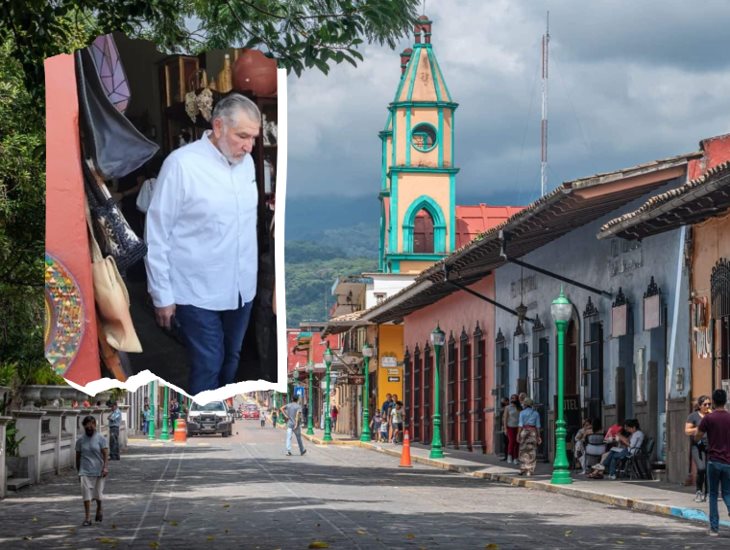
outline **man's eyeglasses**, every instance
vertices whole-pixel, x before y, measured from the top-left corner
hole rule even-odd
[[[711,403],[710,402],[709,402],[702,403],[702,406],[707,406],[707,407],[711,406]]]

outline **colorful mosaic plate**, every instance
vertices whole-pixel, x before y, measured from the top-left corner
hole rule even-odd
[[[58,375],[64,376],[69,367],[78,353],[84,330],[84,308],[80,288],[67,268],[56,258],[46,252],[45,257],[45,318],[44,329],[45,355]]]

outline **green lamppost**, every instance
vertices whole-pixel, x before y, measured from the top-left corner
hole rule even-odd
[[[155,431],[155,404],[156,400],[155,385],[154,380],[149,383],[150,404],[148,430],[148,440],[156,440]]]
[[[324,403],[324,410],[325,420],[324,424],[325,428],[323,440],[328,442],[333,440],[331,433],[331,421],[329,412],[330,392],[330,369],[333,355],[328,344],[323,356],[325,362],[326,370],[325,376],[326,378],[326,389]]]
[[[433,401],[434,405],[433,422],[433,433],[429,458],[443,458],[444,456],[442,445],[441,428],[440,399],[440,353],[445,341],[445,334],[437,324],[436,328],[431,334],[431,340],[435,355],[434,388],[434,397]]]
[[[162,416],[162,424],[161,429],[160,440],[165,441],[169,440],[169,428],[168,424],[169,416],[168,417],[169,405],[168,401],[169,395],[169,389],[165,384],[164,389],[164,394]]]
[[[313,420],[313,410],[314,406],[313,395],[313,380],[314,366],[311,362],[307,365],[308,379],[308,414],[306,435],[314,435]]]
[[[370,442],[371,438],[371,433],[369,425],[370,421],[369,406],[369,361],[373,354],[373,348],[366,343],[362,347],[362,352],[364,360],[363,363],[364,385],[363,400],[363,427],[361,437],[361,442]]]
[[[564,419],[564,358],[565,336],[568,324],[572,314],[572,303],[565,297],[562,286],[560,294],[552,303],[551,312],[557,328],[557,398],[558,414],[556,424],[556,451],[551,482],[553,484],[572,484],[566,450],[566,425]]]

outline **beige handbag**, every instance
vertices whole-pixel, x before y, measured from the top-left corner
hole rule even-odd
[[[114,258],[110,256],[104,259],[93,232],[88,204],[86,204],[86,214],[92,257],[92,270],[94,293],[98,316],[105,341],[113,348],[120,351],[142,353],[142,347],[136,334],[129,309],[130,305],[129,296],[125,285],[117,268]]]

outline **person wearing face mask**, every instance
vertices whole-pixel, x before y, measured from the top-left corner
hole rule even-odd
[[[188,353],[190,364],[189,391],[193,394],[222,387],[235,381],[243,339],[248,325],[257,285],[258,258],[257,241],[257,210],[259,199],[253,160],[250,154],[261,127],[261,115],[256,105],[246,97],[233,93],[220,100],[214,108],[211,119],[212,128],[199,139],[172,152],[163,163],[147,213],[145,231],[148,253],[145,259],[148,277],[148,288],[154,305],[157,323],[164,328],[178,327]]]
[[[689,436],[690,442],[691,456],[696,468],[696,489],[695,502],[705,502],[707,498],[706,469],[706,464],[707,438],[705,437],[696,442],[693,438],[697,431],[697,428],[705,415],[711,412],[711,396],[703,395],[698,398],[695,410],[688,416],[685,426],[685,434]]]
[[[96,509],[95,522],[101,522],[103,518],[102,507],[103,492],[106,478],[108,474],[109,448],[106,439],[96,431],[96,421],[94,417],[89,415],[84,418],[82,422],[84,433],[76,442],[75,448],[76,454],[76,466],[79,476],[85,512],[85,519],[82,526],[91,526],[90,512],[91,508],[91,500],[96,500]]]

